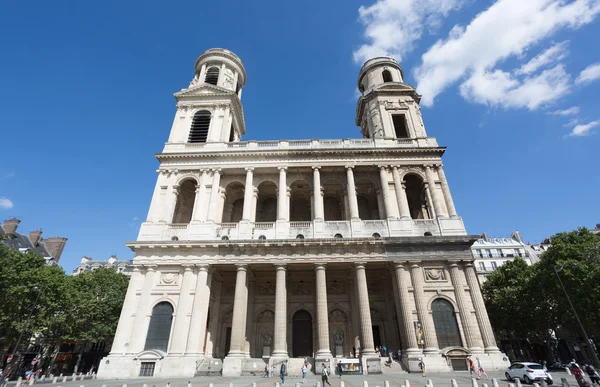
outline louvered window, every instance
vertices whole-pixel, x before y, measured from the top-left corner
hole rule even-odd
[[[462,346],[459,330],[453,307],[448,301],[442,299],[438,299],[433,302],[431,307],[437,339],[438,339],[439,348]]]
[[[205,79],[205,82],[210,84],[217,85],[219,76],[219,68],[217,67],[212,67],[207,70],[207,71]]]
[[[384,83],[385,82],[393,82],[391,73],[387,70],[384,70],[382,73]]]
[[[206,142],[211,118],[211,113],[206,110],[202,110],[197,112],[194,116],[189,136],[188,143],[202,143]]]
[[[153,309],[147,335],[144,350],[158,350],[167,351],[173,316],[173,308],[169,302],[160,302]]]

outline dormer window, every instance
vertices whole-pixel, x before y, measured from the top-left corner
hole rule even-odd
[[[218,67],[212,67],[208,69],[206,73],[205,82],[213,85],[217,85],[220,71]]]
[[[188,143],[205,143],[207,139],[211,118],[211,113],[207,110],[201,110],[196,112],[194,116],[189,136]]]
[[[385,69],[382,73],[383,80],[384,84],[386,82],[393,82],[392,76],[390,71],[386,70]]]
[[[395,132],[396,138],[409,138],[408,129],[406,119],[404,114],[399,114],[397,115],[392,115],[392,119]]]

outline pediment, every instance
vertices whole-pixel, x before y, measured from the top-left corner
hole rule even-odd
[[[160,350],[145,350],[134,356],[135,361],[136,360],[158,360],[163,359],[166,355],[166,353]]]
[[[221,87],[206,83],[202,83],[202,84],[191,86],[176,93],[173,95],[177,98],[184,97],[189,97],[209,95],[234,95],[235,93],[230,90]]]
[[[441,354],[446,357],[465,358],[471,355],[470,350],[469,352],[466,348],[460,347],[447,347],[440,350]]]

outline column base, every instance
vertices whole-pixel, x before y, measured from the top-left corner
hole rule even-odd
[[[480,347],[473,347],[469,348],[469,350],[472,354],[482,354],[484,353],[484,349]]]
[[[439,354],[439,349],[434,347],[427,347],[429,348],[425,348],[423,351],[424,354]]]
[[[498,347],[486,347],[485,349],[485,353],[494,354],[502,353]]]
[[[238,356],[234,356],[228,355],[223,361],[222,376],[228,377],[237,376],[241,376],[242,374],[243,364],[244,360],[244,356],[243,352]]]
[[[333,357],[331,352],[328,348],[327,350],[318,350],[315,355],[315,359],[319,358],[320,359],[327,358],[331,358]]]

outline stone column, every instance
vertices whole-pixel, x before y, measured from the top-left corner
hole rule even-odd
[[[286,277],[286,268],[285,264],[276,264],[276,284],[274,330],[274,349],[272,355],[273,357],[284,358],[288,358],[287,347],[287,332],[287,300]]]
[[[477,320],[481,333],[486,352],[496,353],[499,352],[486,308],[484,302],[480,287],[475,270],[472,264],[466,264],[465,267],[466,278],[470,291],[472,300],[475,310]]]
[[[244,349],[247,306],[248,297],[247,280],[247,269],[246,265],[237,265],[237,270],[233,312],[232,321],[232,329],[230,347],[228,357],[244,357]]]
[[[217,212],[218,204],[220,196],[220,183],[221,169],[215,169],[213,172],[212,181],[212,185],[211,189],[210,200],[208,208],[208,220],[216,223],[217,217]]]
[[[207,206],[203,201],[205,197],[205,191],[206,187],[205,179],[206,171],[202,170],[199,177],[196,192],[193,211],[192,216],[192,221],[205,221],[207,216],[206,212]]]
[[[320,167],[313,167],[313,186],[314,208],[314,220],[319,220],[324,221],[324,212],[323,199],[321,191]]]
[[[286,207],[287,197],[287,186],[286,171],[286,167],[279,167],[279,178],[278,197],[277,202],[278,206],[278,210],[277,219],[281,221],[289,221],[289,212]]]
[[[315,264],[316,278],[316,300],[317,314],[318,348],[316,354],[316,358],[331,357],[331,352],[329,346],[329,336],[328,313],[327,298],[326,275],[326,264]]]
[[[424,352],[429,353],[437,353],[439,349],[433,319],[428,310],[427,302],[424,291],[424,279],[422,269],[418,264],[413,264],[411,267],[411,277],[413,285],[413,289],[418,318],[421,323],[423,331],[423,338],[425,342],[425,347]]]
[[[449,269],[452,283],[459,312],[466,341],[466,346],[474,353],[480,353],[484,350],[479,346],[481,345],[480,340],[476,340],[471,319],[471,311],[466,299],[464,278],[457,263],[449,264]]]
[[[241,219],[245,220],[250,221],[252,216],[253,196],[254,192],[253,181],[253,172],[254,168],[248,167],[246,170],[246,179],[244,191],[243,218]]]
[[[155,282],[155,275],[156,273],[154,267],[146,267],[145,277],[139,302],[135,314],[135,318],[129,338],[131,342],[126,353],[136,353],[140,352],[144,349],[144,345],[147,334],[149,320],[152,312],[150,307],[151,291]]]
[[[428,210],[429,210],[431,219],[436,219],[437,215],[432,198],[430,186],[428,182],[424,182],[424,186],[427,198]]]
[[[445,174],[445,173],[441,164],[437,169],[438,174],[441,184],[443,194],[446,204],[448,211],[450,217],[455,218],[458,216],[455,207],[453,200]]]
[[[131,317],[135,312],[137,293],[144,284],[144,276],[139,268],[135,267],[132,273],[121,312],[117,329],[115,334],[111,351],[111,354],[124,354],[127,348],[125,345],[132,339],[131,334],[134,323],[135,317]]]
[[[209,330],[207,337],[205,356],[210,357],[214,356],[219,357],[223,356],[218,352],[218,345],[216,345],[218,338],[217,333],[220,322],[220,300],[222,283],[213,279],[216,273],[212,273],[213,280],[211,286],[211,294],[213,297],[212,303],[209,308],[210,319],[209,324]]]
[[[259,192],[258,188],[254,188],[252,198],[252,204],[251,208],[250,221],[252,222],[256,222],[257,204],[258,200]]]
[[[392,213],[392,206],[390,201],[389,188],[387,172],[387,167],[383,166],[379,166],[380,170],[381,189],[385,208],[386,217],[389,219],[393,219],[394,217]]]
[[[171,190],[171,200],[168,201],[168,206],[166,206],[168,210],[166,218],[167,223],[172,223],[174,222],[174,218],[179,192],[179,186],[177,185],[172,185]]]
[[[433,204],[437,217],[444,217],[443,208],[442,210],[441,202],[435,182],[433,171],[430,165],[425,166],[426,171],[426,175],[430,190],[431,195],[433,200]]]
[[[393,178],[400,216],[403,219],[411,219],[411,216],[407,198],[404,184],[401,180],[399,171],[397,166],[393,166],[392,169]]]
[[[350,210],[350,215],[351,219],[359,219],[359,213],[356,193],[356,189],[353,172],[353,166],[346,166],[347,176],[347,194]]]
[[[395,276],[397,292],[400,305],[400,314],[398,317],[398,321],[402,323],[400,328],[406,341],[404,342],[406,353],[409,355],[415,354],[420,352],[417,341],[416,334],[414,330],[412,307],[412,303],[410,299],[410,295],[408,289],[411,279],[406,267],[402,264],[395,264],[394,268],[396,276]]]
[[[192,311],[192,301],[193,297],[190,294],[194,286],[194,275],[193,268],[189,266],[183,266],[184,268],[183,276],[180,294],[178,299],[173,328],[172,340],[170,344],[170,348],[169,353],[184,355],[186,350],[188,331],[190,327],[190,314]]]
[[[212,277],[208,272],[208,265],[199,265],[198,271],[193,304],[192,309],[192,314],[190,324],[190,331],[188,336],[187,353],[196,354],[203,354],[204,346],[204,342],[206,334],[206,326],[208,314],[208,309],[210,298],[210,290]]]
[[[361,333],[362,355],[365,357],[372,357],[376,356],[374,348],[374,343],[370,310],[370,306],[368,294],[368,288],[364,263],[356,263],[355,266],[356,282],[360,317]]]

